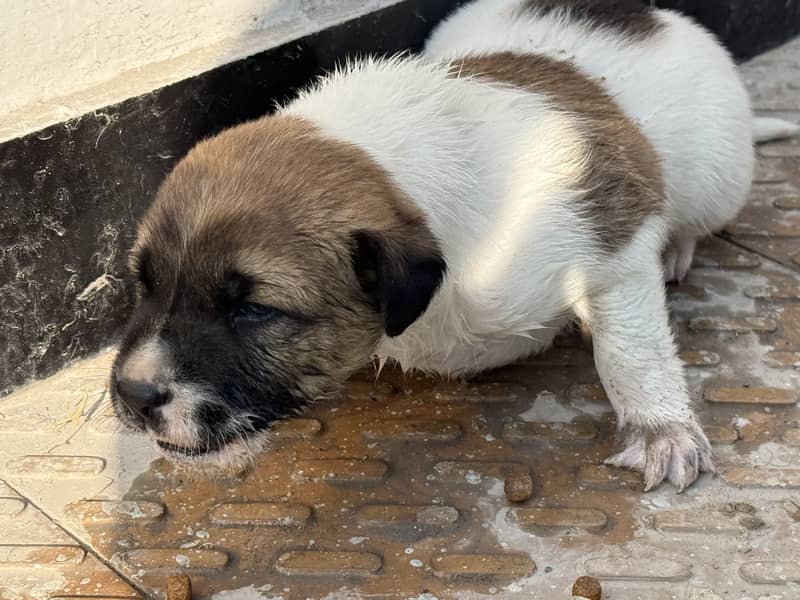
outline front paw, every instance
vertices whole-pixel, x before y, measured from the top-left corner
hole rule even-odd
[[[684,280],[692,265],[696,244],[695,238],[681,238],[672,242],[664,254],[664,279],[666,283],[676,282],[680,283]]]
[[[639,428],[631,430],[626,437],[626,446],[623,451],[607,460],[606,464],[634,470],[642,473],[646,491],[652,490],[667,479],[682,492],[696,480],[701,472],[715,472],[711,447],[701,428],[695,422],[687,425],[675,424],[653,429]]]

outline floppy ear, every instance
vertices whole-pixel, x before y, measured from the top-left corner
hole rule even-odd
[[[401,334],[424,313],[442,281],[446,268],[445,262],[437,245],[432,238],[422,242],[408,231],[394,232],[357,231],[353,236],[352,264],[362,290],[369,298],[374,306],[383,316],[385,333],[391,338]]]

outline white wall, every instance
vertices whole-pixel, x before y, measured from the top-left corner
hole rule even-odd
[[[21,135],[148,91],[285,42],[297,37],[394,3],[400,0],[3,0],[0,4],[0,141]]]

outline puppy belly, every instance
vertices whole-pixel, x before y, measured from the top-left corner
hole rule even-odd
[[[508,335],[468,341],[463,339],[447,342],[431,340],[427,345],[427,352],[421,348],[416,352],[405,346],[401,337],[394,340],[387,340],[378,348],[378,357],[395,361],[406,371],[415,370],[433,373],[447,377],[463,377],[473,375],[483,371],[501,367],[542,352],[550,347],[556,335],[567,323],[559,323],[551,328],[536,330],[524,335]]]

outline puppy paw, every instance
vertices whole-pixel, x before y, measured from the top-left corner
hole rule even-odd
[[[667,479],[682,492],[696,480],[701,472],[715,472],[711,447],[701,428],[694,423],[686,425],[672,425],[655,430],[637,429],[628,433],[625,450],[608,459],[605,463],[613,466],[631,469],[642,473],[646,491],[652,490]]]
[[[665,282],[682,282],[690,270],[692,263],[696,246],[696,241],[692,238],[681,238],[673,241],[664,254],[664,276]]]

